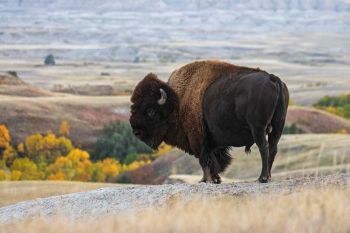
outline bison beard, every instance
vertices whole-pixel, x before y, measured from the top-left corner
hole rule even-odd
[[[148,74],[136,87],[131,98],[132,103],[130,121],[135,135],[153,148],[157,147],[162,141],[180,148],[198,158],[203,171],[203,182],[221,183],[220,173],[230,164],[231,158],[228,151],[231,146],[240,147],[244,146],[247,153],[255,142],[259,148],[262,161],[262,168],[259,182],[267,182],[271,177],[271,169],[277,150],[277,146],[283,130],[289,98],[288,88],[278,77],[261,70],[237,66],[227,63],[216,61],[201,61],[191,63],[180,68],[172,73],[167,83],[160,80],[153,74]]]

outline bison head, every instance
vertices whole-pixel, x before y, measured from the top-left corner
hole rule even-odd
[[[164,82],[158,79],[155,74],[149,73],[136,87],[132,95],[131,100],[132,104],[131,109],[130,123],[134,134],[141,140],[154,149],[156,149],[163,140],[167,133],[171,122],[171,114],[175,109],[177,105],[177,97],[173,90]]]

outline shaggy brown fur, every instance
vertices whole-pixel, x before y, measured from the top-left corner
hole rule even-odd
[[[205,136],[203,120],[203,112],[202,103],[204,94],[209,85],[219,78],[228,77],[227,73],[234,74],[248,73],[261,70],[259,68],[255,69],[246,67],[236,66],[235,65],[219,61],[198,61],[196,62],[190,63],[173,72],[168,81],[168,85],[171,87],[178,97],[179,106],[176,112],[177,116],[174,116],[175,119],[179,119],[180,123],[172,130],[177,132],[169,132],[165,141],[171,144],[175,141],[182,141],[180,148],[196,156],[199,156],[201,147]]]

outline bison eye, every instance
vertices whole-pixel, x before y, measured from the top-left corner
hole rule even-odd
[[[147,108],[147,114],[151,119],[155,114],[155,110],[153,108],[149,108],[148,110]]]

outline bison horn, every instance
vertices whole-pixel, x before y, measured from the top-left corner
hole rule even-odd
[[[167,95],[165,91],[161,88],[160,87],[160,92],[161,96],[159,100],[157,101],[159,105],[164,105],[166,103],[167,99]]]

